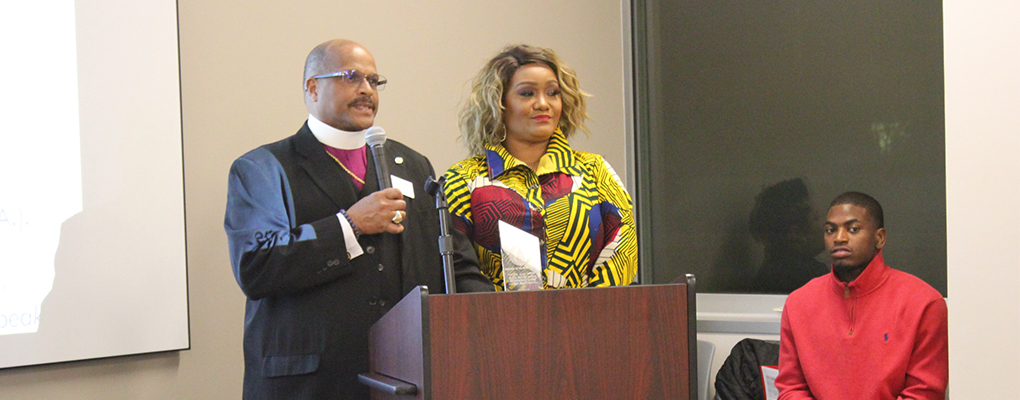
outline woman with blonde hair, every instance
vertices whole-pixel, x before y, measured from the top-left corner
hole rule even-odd
[[[538,238],[541,263],[541,288],[551,288],[626,285],[633,281],[637,270],[637,244],[630,197],[613,168],[599,155],[572,150],[566,140],[579,130],[591,133],[583,123],[588,119],[585,97],[574,71],[563,63],[551,49],[520,45],[508,47],[487,63],[473,81],[472,92],[460,115],[461,135],[472,156],[451,167],[446,173],[445,191],[455,227],[471,238],[485,274],[491,279],[497,290],[505,289],[503,258],[507,253],[501,242],[501,230],[520,230]]]

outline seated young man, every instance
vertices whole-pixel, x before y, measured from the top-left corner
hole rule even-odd
[[[825,224],[825,244],[832,260],[831,273],[812,280],[788,296],[782,315],[779,372],[776,382],[780,400],[809,399],[866,399],[870,400],[897,399],[944,399],[948,380],[948,347],[947,306],[938,291],[914,276],[885,265],[881,251],[886,242],[882,208],[876,200],[863,193],[849,192],[836,197],[830,205]]]

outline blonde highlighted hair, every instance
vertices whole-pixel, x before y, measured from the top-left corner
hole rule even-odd
[[[513,45],[507,47],[485,65],[472,82],[472,92],[460,113],[459,125],[462,137],[471,155],[481,155],[485,153],[484,144],[496,145],[506,138],[506,128],[503,120],[505,91],[517,70],[522,66],[538,63],[546,65],[556,73],[561,93],[562,111],[558,127],[567,139],[579,129],[590,135],[590,130],[584,125],[588,118],[585,97],[591,96],[583,91],[574,71],[561,61],[551,49],[521,45]]]

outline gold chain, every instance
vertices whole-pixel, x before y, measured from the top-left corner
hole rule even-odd
[[[328,152],[327,153],[354,179],[363,185],[366,184],[364,180],[360,178],[346,167],[339,159],[332,154]]]

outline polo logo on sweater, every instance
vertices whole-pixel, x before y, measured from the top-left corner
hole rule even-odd
[[[887,342],[889,341],[889,337],[888,333],[885,333],[884,336],[884,341]]]

